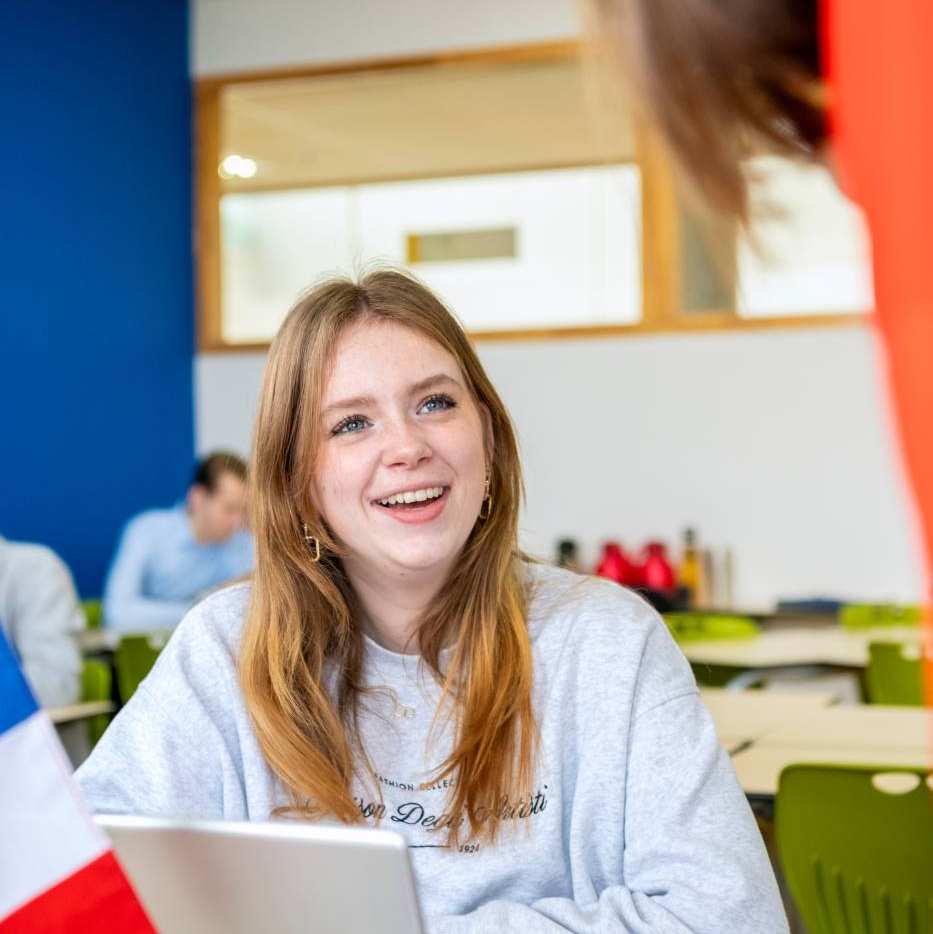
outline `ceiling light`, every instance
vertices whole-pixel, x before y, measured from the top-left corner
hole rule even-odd
[[[224,158],[220,164],[218,172],[221,177],[226,179],[235,178],[249,179],[255,176],[257,171],[257,164],[253,159],[235,154],[231,154]]]

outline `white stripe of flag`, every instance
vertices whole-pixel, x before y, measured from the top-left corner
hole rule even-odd
[[[114,858],[108,838],[92,820],[71,774],[71,767],[47,714],[39,709],[27,685],[12,650],[0,630],[0,934],[40,934],[77,930],[90,934],[107,931],[116,934],[152,934],[153,929],[129,883]]]

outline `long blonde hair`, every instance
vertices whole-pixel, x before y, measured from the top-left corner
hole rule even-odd
[[[510,418],[459,324],[441,302],[415,278],[394,270],[378,270],[357,282],[334,278],[316,287],[292,308],[271,347],[264,377],[250,471],[250,513],[256,548],[256,569],[239,662],[241,688],[264,756],[291,795],[287,811],[310,818],[333,817],[350,824],[364,819],[350,789],[354,776],[370,781],[359,764],[367,762],[357,724],[365,643],[357,619],[355,597],[342,568],[340,549],[311,500],[316,456],[321,439],[319,405],[336,342],[348,325],[365,317],[391,321],[426,335],[454,357],[476,402],[487,410],[491,420],[490,487],[492,507],[488,517],[477,521],[445,586],[418,626],[417,636],[422,662],[442,686],[442,699],[450,699],[455,726],[453,750],[437,767],[434,779],[455,778],[448,803],[449,813],[467,818],[470,839],[494,840],[500,828],[499,803],[530,790],[537,732],[532,709],[532,656],[526,625],[526,599],[517,542],[518,513],[523,489],[517,444]],[[320,544],[322,559],[315,563],[303,535],[303,526]],[[336,689],[327,691],[326,672],[336,672]],[[444,672],[440,669],[440,652],[452,648]],[[458,819],[450,822],[451,839],[459,840]]]

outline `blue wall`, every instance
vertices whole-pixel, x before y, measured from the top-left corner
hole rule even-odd
[[[191,205],[191,121],[187,50],[187,3],[179,0],[1,0],[0,5],[0,97],[3,132],[0,142],[0,351],[0,533],[7,538],[46,543],[70,564],[83,597],[98,594],[121,524],[136,510],[177,500],[185,489],[193,465]]]

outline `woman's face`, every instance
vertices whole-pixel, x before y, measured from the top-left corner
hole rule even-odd
[[[326,522],[350,555],[343,561],[350,575],[364,574],[370,579],[387,574],[396,579],[433,572],[444,578],[464,545],[476,521],[485,494],[487,419],[468,390],[456,360],[433,340],[396,323],[369,318],[351,326],[340,336],[322,397],[322,439],[315,479],[315,501]]]

